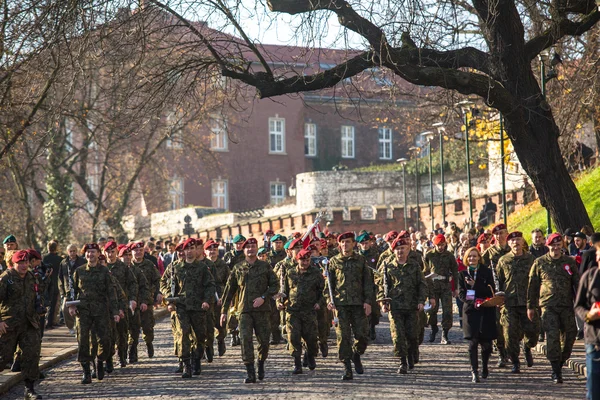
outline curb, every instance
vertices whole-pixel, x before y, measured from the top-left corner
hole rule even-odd
[[[40,364],[39,367],[40,371],[48,369],[61,362],[70,358],[78,352],[78,346],[73,346],[65,349],[52,358]],[[10,372],[9,369],[7,374],[2,374],[8,377],[6,380],[0,381],[0,395],[5,393],[21,382],[24,378],[20,372]],[[155,319],[161,319],[169,314],[168,310],[165,308],[161,308],[154,312]]]
[[[578,374],[584,376],[582,377],[587,377],[586,362],[586,358],[569,358],[565,363],[566,367],[571,369]],[[534,349],[539,353],[546,355],[547,353],[547,349],[546,344],[538,343]]]

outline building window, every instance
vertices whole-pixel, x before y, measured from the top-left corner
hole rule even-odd
[[[168,137],[166,141],[166,147],[174,149],[181,149],[183,146],[183,133],[181,123],[181,119],[176,112],[172,112],[167,115],[166,121],[167,129],[167,133],[166,133]]]
[[[284,183],[277,182],[273,182],[271,183],[270,184],[270,203],[275,205],[279,204],[283,202],[285,198],[285,194],[286,186]]]
[[[215,115],[210,118],[211,130],[211,149],[219,151],[227,151],[228,147],[227,134],[226,120],[221,116]]]
[[[382,127],[378,129],[379,137],[379,158],[383,160],[392,160],[392,132],[391,128]]]
[[[344,158],[355,158],[354,143],[354,126],[341,126],[341,142],[342,146],[341,157]]]
[[[226,210],[228,209],[228,182],[225,180],[218,179],[220,180],[212,180],[212,207],[214,208]]]
[[[269,153],[285,153],[285,119],[276,117],[274,118],[269,118]]]
[[[317,149],[316,128],[316,124],[310,123],[305,123],[305,155],[312,157],[317,155]]]
[[[179,209],[184,207],[184,179],[176,176],[171,179],[170,183],[169,192],[169,197],[171,201],[171,210]]]

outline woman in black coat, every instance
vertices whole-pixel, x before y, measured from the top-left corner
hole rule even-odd
[[[494,307],[479,307],[478,303],[485,299],[494,296],[491,287],[495,286],[491,269],[481,264],[481,255],[477,248],[473,247],[465,252],[464,259],[467,269],[459,273],[459,297],[463,304],[463,328],[464,338],[469,341],[469,353],[472,370],[472,382],[479,382],[478,365],[478,345],[481,345],[482,353],[482,377],[487,378],[489,374],[488,363],[492,350],[492,340],[497,338],[496,312]]]

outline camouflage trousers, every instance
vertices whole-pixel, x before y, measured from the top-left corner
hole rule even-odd
[[[336,328],[336,332],[338,348],[338,356],[341,361],[351,360],[354,352],[363,355],[367,347],[369,335],[368,334],[369,327],[368,320],[362,305],[356,305],[354,306],[337,306],[338,325]],[[354,334],[354,343],[352,340],[352,334]]]
[[[496,344],[497,349],[498,348],[499,352],[504,350],[506,347],[506,345],[504,333],[504,328],[502,324],[502,321],[500,308],[496,307],[496,321],[498,329],[497,330],[498,336],[497,334],[497,339],[495,340]]]
[[[377,306],[373,306],[372,309],[371,313],[368,318],[370,326],[373,327],[379,324],[380,319],[382,315],[380,307]],[[377,305],[376,297],[378,288],[375,284],[372,297],[371,298],[371,304],[373,305]]]
[[[215,306],[213,310],[213,316],[215,323],[215,327],[217,331],[217,335],[216,337],[217,341],[221,341],[225,339],[227,333],[226,326],[222,326],[220,322],[220,305],[219,307]]]
[[[84,312],[77,315],[77,336],[79,344],[78,357],[78,362],[88,362],[93,361],[96,355],[99,361],[106,361],[111,355],[111,321],[108,313],[98,316],[93,316]],[[97,352],[94,344],[97,343]],[[96,339],[94,340],[94,335]]]
[[[275,339],[281,338],[281,323],[280,312],[277,308],[276,300],[270,299],[271,307],[270,316],[271,336]]]
[[[206,313],[206,336],[205,347],[213,347],[214,343],[215,335],[215,327],[216,323],[214,310],[215,308],[215,304],[211,304],[210,308]]]
[[[174,355],[181,357],[181,350],[180,346],[181,342],[181,330],[178,321],[177,316],[177,312],[173,311],[170,316],[171,322],[171,326],[173,337],[173,347]]]
[[[142,338],[146,344],[152,344],[154,337],[154,327],[155,325],[154,310],[152,305],[149,305],[146,311],[140,313],[142,333],[143,333]]]
[[[27,321],[18,324],[13,322],[14,326],[10,326],[8,331],[4,334],[0,336],[0,371],[2,371],[7,364],[12,362],[14,353],[18,344],[21,351],[21,369],[23,377],[30,380],[37,380],[39,377],[39,362],[41,350],[41,345],[40,330],[31,326]]]
[[[425,328],[427,325],[427,314],[423,311],[419,311],[421,312],[417,312],[417,322],[415,325],[415,330],[417,338],[417,341],[419,345],[423,343],[424,339]]]
[[[113,319],[111,322],[111,342],[112,340],[111,353],[110,351],[111,356],[115,354],[115,345],[118,350],[118,355],[123,358],[127,353],[128,338],[129,332],[128,319],[126,314],[126,317],[122,319],[116,324]]]
[[[175,312],[180,334],[178,338],[173,338],[179,340],[179,347],[181,351],[180,358],[184,361],[190,360],[192,356],[192,342],[196,339],[198,353],[203,352],[203,347],[201,344],[205,343],[206,337],[206,328],[207,312],[203,311],[189,311],[180,306],[179,306]]]
[[[576,338],[577,330],[574,311],[572,307],[543,307],[541,316],[542,324],[546,333],[547,359],[551,362],[564,362],[570,357],[574,343]]]
[[[318,343],[322,344],[326,344],[329,336],[332,324],[332,314],[327,308],[324,301],[323,304],[320,304],[320,309],[316,311],[317,324],[318,328]]]
[[[229,333],[233,335],[234,332],[238,331],[239,325],[238,316],[233,313],[230,313],[228,317],[227,325],[227,329]]]
[[[139,337],[141,325],[141,319],[140,312],[139,308],[136,308],[133,314],[129,308],[127,312],[128,313],[129,331],[129,335],[128,344],[137,346],[139,341]]]
[[[302,339],[306,345],[307,354],[316,355],[318,352],[318,347],[317,340],[318,334],[317,313],[313,310],[308,311],[302,311],[288,312],[287,325],[286,323],[290,355],[293,357],[300,357],[302,354]]]
[[[418,326],[417,313],[416,311],[392,311],[389,313],[390,321],[390,331],[394,348],[394,356],[399,357],[406,357],[410,351],[412,355],[418,346],[417,337],[417,331],[414,327]]]
[[[438,319],[437,315],[441,302],[442,310],[442,329],[449,330],[453,324],[453,301],[450,283],[445,281],[435,280],[433,283],[433,292],[436,304],[428,314],[428,319],[427,323],[434,329],[437,327]]]
[[[520,347],[520,340],[525,339],[524,345],[529,348],[535,347],[538,341],[539,329],[539,319],[536,314],[534,321],[530,321],[527,316],[527,310],[526,306],[518,306],[508,307],[504,306],[501,312],[501,324],[506,342],[507,353],[513,362],[519,359]]]
[[[254,311],[256,312],[247,312],[241,313],[239,317],[240,339],[242,360],[246,365],[254,363],[255,359],[253,343],[253,334],[255,334],[258,342],[258,360],[263,361],[267,360],[269,349],[269,340],[271,331],[270,322],[270,312]]]

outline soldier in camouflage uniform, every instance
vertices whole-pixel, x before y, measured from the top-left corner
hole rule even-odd
[[[333,315],[331,311],[327,309],[327,302],[325,297],[322,297],[320,307],[317,311],[318,341],[320,350],[322,357],[326,358],[328,355],[328,340],[331,329],[333,319]],[[328,260],[331,258],[328,254],[327,240],[321,239],[321,252],[320,256]],[[314,266],[318,268],[322,272],[326,265],[321,261],[318,265],[314,262]],[[308,360],[306,360],[306,364],[308,365]]]
[[[37,399],[42,397],[35,394],[34,385],[39,376],[39,363],[41,348],[40,330],[39,325],[40,321],[36,306],[36,296],[34,288],[35,283],[33,275],[28,271],[29,263],[27,251],[22,250],[13,252],[11,260],[13,267],[3,272],[0,276],[0,372],[12,358],[17,345],[22,349],[21,360],[21,372],[25,380],[25,399]]]
[[[418,346],[417,332],[414,328],[417,323],[417,311],[422,311],[426,297],[426,282],[421,267],[408,257],[410,249],[409,240],[399,237],[390,246],[396,257],[390,259],[378,270],[377,281],[378,288],[377,300],[382,307],[382,312],[389,312],[391,334],[394,346],[394,356],[401,358],[401,363],[398,373],[406,374],[408,369],[414,368],[414,355]]]
[[[524,251],[524,240],[521,232],[516,231],[510,233],[507,238],[511,251],[499,259],[496,269],[496,273],[498,281],[498,289],[505,294],[505,302],[501,312],[501,317],[507,351],[513,365],[512,373],[520,373],[520,367],[519,357],[521,340],[525,337],[524,352],[528,368],[534,364],[531,350],[537,343],[539,331],[539,324],[537,316],[532,322],[527,317],[527,290],[529,279],[529,273],[534,261],[533,254]]]
[[[376,269],[380,255],[378,250],[374,243],[374,237],[369,232],[365,232],[357,237],[357,242],[359,246],[359,253],[366,259],[368,268],[369,266],[373,280],[374,288],[370,304],[375,305],[376,294],[377,288],[375,284],[375,280],[374,273]],[[373,307],[371,314],[369,317],[370,339],[375,341],[376,337],[376,331],[375,327],[379,324],[379,320],[381,317],[381,311],[379,307]]]
[[[329,233],[325,236],[328,242],[328,255],[329,257],[333,257],[338,254],[339,254],[339,250],[336,235],[333,233]]]
[[[116,280],[125,294],[127,303],[123,309],[125,316],[116,324],[116,343],[118,350],[118,355],[121,368],[126,366],[127,351],[129,328],[129,320],[127,312],[129,305],[134,309],[137,307],[138,285],[137,281],[131,269],[117,258],[117,243],[113,241],[108,241],[104,247],[104,253],[107,259],[107,266],[112,275]],[[112,364],[112,355],[107,361],[107,370],[110,369],[110,364]],[[114,354],[114,348],[112,353]]]
[[[257,259],[258,244],[256,238],[249,238],[241,245],[244,250],[245,259],[235,265],[228,279],[223,298],[221,324],[226,321],[229,308],[237,294],[237,302],[236,309],[239,314],[240,334],[242,359],[246,367],[247,373],[246,383],[256,383],[256,371],[254,365],[253,330],[258,342],[258,380],[264,379],[264,364],[268,356],[270,329],[270,302],[266,300],[279,292],[279,284],[271,266],[267,263]]]
[[[230,270],[221,258],[219,258],[219,248],[218,243],[212,240],[208,240],[204,245],[204,250],[208,259],[214,264],[215,271],[213,275],[215,282],[216,291],[218,298],[213,311],[214,314],[215,326],[217,330],[217,338],[218,355],[223,356],[226,351],[225,339],[226,335],[226,330],[225,325],[220,325],[220,311],[222,304],[222,298],[227,280],[230,273]]]
[[[285,239],[282,235],[278,234],[272,236],[270,240],[271,244],[271,248],[267,256],[267,261],[271,266],[274,269],[279,262],[286,258],[286,250],[283,248]],[[274,299],[270,299],[271,305],[271,338],[270,345],[277,345],[284,341],[280,327],[281,323],[280,314]]]
[[[216,298],[214,295],[209,300],[210,309],[208,310],[206,318],[206,338],[204,343],[199,348],[194,340],[194,347],[196,351],[193,356],[194,362],[193,368],[195,376],[201,373],[201,365],[200,360],[204,354],[205,355],[207,362],[212,363],[214,355],[214,343],[216,322],[214,316],[214,311],[216,304]],[[213,279],[216,273],[216,266],[212,261],[207,258],[203,248],[204,244],[203,239],[196,239],[194,243],[196,254],[196,263],[203,265],[208,269]],[[204,349],[204,353],[199,352],[200,348]]]
[[[384,237],[385,242],[388,244],[387,248],[380,254],[376,268],[377,268],[378,271],[379,269],[387,259],[394,256],[394,255],[391,249],[391,245],[398,236],[399,232],[392,230],[387,233]]]
[[[182,352],[181,351],[181,329],[178,322],[176,310],[173,307],[170,311],[171,326],[173,337],[174,355],[178,357],[179,361],[178,368],[173,372],[178,373],[182,373],[184,368],[183,361],[181,357]],[[184,242],[182,240],[175,248],[176,258],[174,257],[168,267],[171,271],[171,275],[175,275],[173,271],[178,265],[183,263],[185,259],[185,255],[182,247]]]
[[[443,332],[441,344],[450,344],[448,337],[448,333],[452,326],[453,322],[452,314],[453,310],[452,296],[456,297],[458,289],[452,294],[450,279],[453,279],[454,282],[458,282],[458,266],[454,255],[447,250],[446,241],[444,235],[439,234],[433,238],[434,249],[428,252],[425,256],[425,276],[433,273],[437,275],[427,279],[428,291],[431,298],[435,299],[435,305],[433,304],[428,316],[428,323],[431,327],[431,334],[429,342],[433,343],[438,332],[437,321],[437,315],[441,301],[442,309],[442,326]]]
[[[570,357],[577,331],[573,306],[574,298],[573,293],[577,290],[579,279],[578,270],[574,259],[562,254],[562,235],[555,233],[547,238],[546,245],[551,249],[547,254],[535,260],[530,272],[527,296],[527,313],[530,320],[534,321],[539,306],[541,309],[541,319],[546,335],[547,357],[552,366],[552,378],[555,383],[562,383],[562,365]]]
[[[94,329],[98,343],[98,357],[97,374],[98,380],[102,380],[104,376],[104,363],[110,355],[110,321],[111,317],[117,322],[119,322],[118,302],[116,293],[107,267],[99,265],[98,260],[100,249],[96,242],[84,246],[85,257],[88,262],[85,266],[81,266],[73,273],[73,287],[76,300],[80,301],[79,305],[69,307],[69,313],[73,316],[77,315],[78,340],[79,344],[78,359],[84,369],[82,384],[91,384],[91,375],[90,362],[94,360],[90,347],[90,331]]]
[[[482,263],[490,268],[494,274],[496,285],[497,286],[497,278],[495,274],[499,259],[510,252],[510,248],[507,243],[507,237],[508,233],[506,225],[502,224],[498,224],[491,229],[495,240],[495,245],[490,247],[482,254]],[[498,333],[498,337],[496,341],[496,345],[499,353],[498,363],[498,367],[504,367],[508,359],[503,331],[500,308],[496,308],[497,323],[499,327]],[[494,288],[499,291],[498,287]]]
[[[160,292],[160,281],[161,277],[156,266],[149,260],[144,257],[144,246],[143,242],[135,242],[130,246],[133,258],[131,263],[141,270],[146,278],[148,285],[148,290],[151,300],[150,305],[157,305],[162,303],[162,295]],[[154,327],[155,323],[153,306],[149,306],[146,310],[140,313],[142,331],[143,335],[142,337],[145,342],[147,347],[148,357],[152,358],[154,354],[153,342],[154,336]]]
[[[279,309],[286,308],[288,316],[287,323],[287,330],[290,353],[294,360],[294,366],[293,374],[299,374],[303,373],[301,360],[303,339],[306,346],[307,361],[308,367],[313,371],[316,367],[315,356],[318,350],[317,339],[317,316],[316,311],[320,309],[324,282],[320,269],[311,265],[310,250],[304,249],[298,252],[296,256],[298,263],[296,267],[287,270],[282,291],[286,296],[279,299]]]
[[[168,310],[176,313],[176,317],[181,333],[175,339],[180,340],[181,356],[184,366],[182,378],[192,378],[191,360],[192,356],[192,331],[196,339],[199,354],[203,353],[203,345],[206,339],[206,327],[207,313],[210,308],[210,300],[214,299],[215,289],[213,277],[204,263],[196,262],[197,252],[195,248],[196,240],[190,237],[183,243],[182,247],[185,256],[185,260],[166,270],[160,282],[160,290],[167,300]]]
[[[371,312],[371,302],[373,287],[371,273],[364,257],[354,252],[355,236],[353,232],[345,232],[338,237],[340,253],[331,259],[328,265],[327,273],[329,277],[324,294],[327,298],[329,309],[337,314],[339,320],[336,331],[338,345],[339,359],[344,363],[345,370],[342,380],[353,380],[352,365],[353,360],[357,374],[363,374],[364,370],[360,356],[365,352],[368,342],[368,317]],[[354,333],[354,345],[352,341],[352,333]],[[332,299],[330,295],[329,288],[333,295]]]
[[[237,234],[232,241],[235,248],[224,254],[223,260],[232,272],[234,266],[238,263],[244,260],[245,256],[242,247],[246,239],[242,234]],[[239,311],[234,309],[228,311],[229,318],[227,322],[227,328],[231,336],[231,346],[236,346],[240,345],[240,342],[238,326],[238,317]],[[233,305],[237,304],[237,301],[233,301]]]

